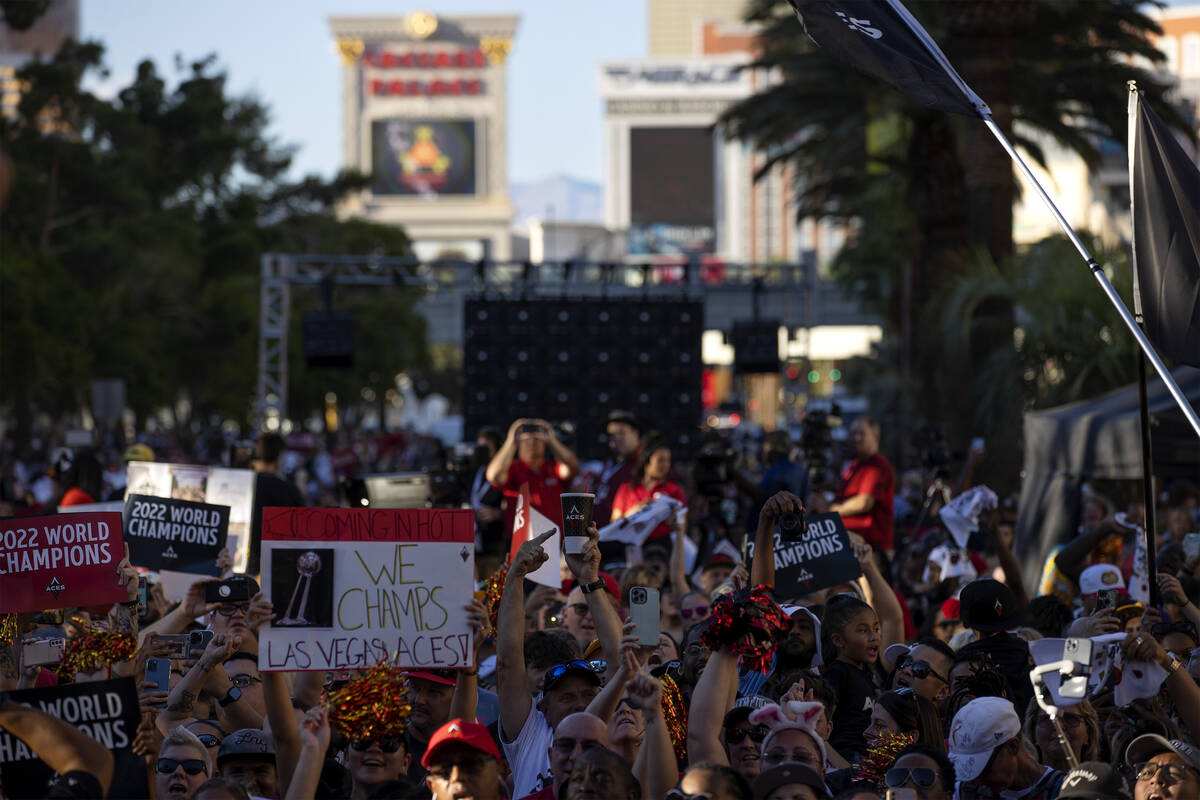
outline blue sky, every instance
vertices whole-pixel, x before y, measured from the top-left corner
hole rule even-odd
[[[82,36],[104,42],[111,76],[99,89],[111,91],[132,79],[137,62],[150,57],[164,74],[172,74],[176,53],[188,61],[214,52],[229,75],[232,92],[255,94],[273,110],[273,134],[282,142],[300,145],[293,166],[297,175],[315,172],[330,176],[341,164],[340,63],[333,49],[326,18],[337,15],[401,15],[417,9],[440,14],[471,13],[516,13],[522,17],[509,59],[509,180],[523,181],[560,173],[599,182],[602,169],[602,107],[595,90],[595,66],[598,60],[642,57],[646,52],[646,8],[644,0],[490,0],[459,0],[448,6],[378,0],[209,0],[202,2],[165,2],[161,0],[82,0]]]

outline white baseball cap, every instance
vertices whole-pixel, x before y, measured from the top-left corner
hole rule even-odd
[[[959,781],[966,782],[976,780],[984,770],[996,748],[1021,734],[1021,723],[1010,700],[998,697],[988,696],[974,699],[961,708],[954,717],[950,730],[948,755]]]
[[[1086,568],[1081,574],[1079,580],[1080,594],[1093,594],[1106,589],[1126,589],[1120,568],[1110,564],[1096,564]]]

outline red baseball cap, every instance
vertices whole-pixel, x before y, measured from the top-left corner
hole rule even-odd
[[[423,670],[408,671],[406,676],[410,679],[419,679],[443,685],[452,686],[456,685],[457,675],[457,671],[449,669],[425,669]]]
[[[485,726],[455,718],[441,726],[433,735],[421,760],[421,765],[428,770],[439,751],[453,744],[462,744],[500,761],[500,755],[490,734]]]

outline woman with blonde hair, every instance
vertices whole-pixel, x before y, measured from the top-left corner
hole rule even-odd
[[[1099,757],[1101,734],[1097,711],[1089,701],[1085,700],[1061,710],[1059,718],[1077,762],[1094,761]],[[1058,770],[1068,771],[1072,768],[1053,724],[1046,713],[1037,703],[1036,699],[1030,702],[1024,717],[1023,732],[1025,740],[1034,746],[1040,763]]]

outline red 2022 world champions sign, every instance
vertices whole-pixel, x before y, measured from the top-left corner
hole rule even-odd
[[[118,582],[118,566],[123,557],[122,516],[120,512],[93,512],[0,520],[0,613],[21,612],[77,606],[103,605],[127,600],[126,589]]]

